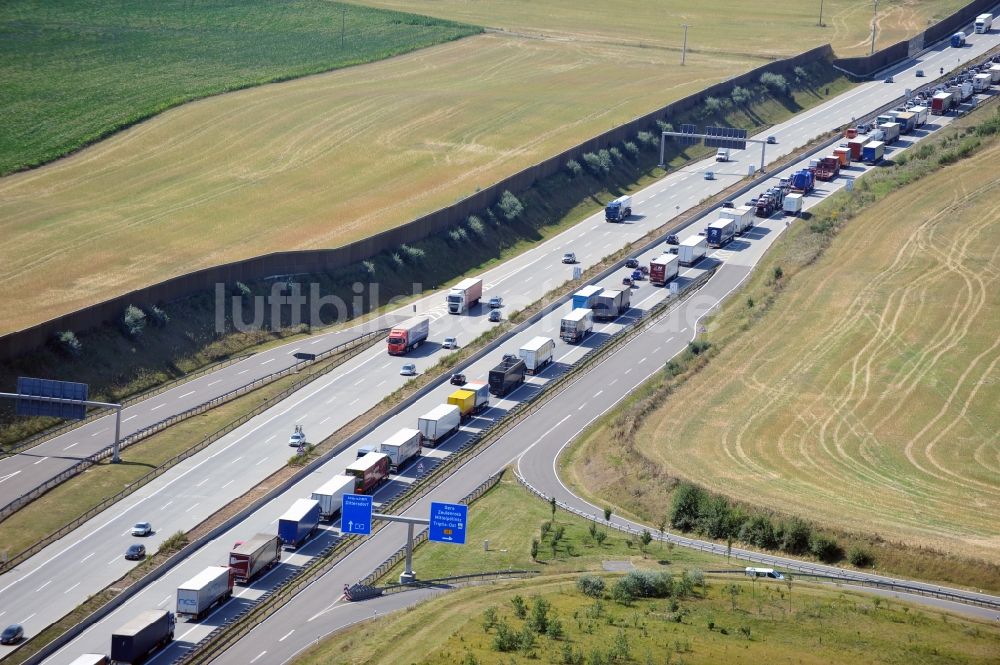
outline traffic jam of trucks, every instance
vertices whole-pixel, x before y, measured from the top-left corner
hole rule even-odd
[[[442,403],[418,418],[415,428],[402,428],[376,446],[361,447],[356,460],[316,489],[308,499],[297,499],[277,521],[276,533],[257,533],[247,540],[235,543],[228,555],[228,565],[210,566],[177,587],[175,611],[157,610],[141,612],[111,634],[110,656],[83,653],[80,663],[141,663],[173,641],[176,619],[201,620],[232,597],[235,585],[250,585],[280,564],[283,549],[298,550],[315,535],[321,522],[334,522],[339,515],[344,494],[372,494],[394,473],[398,473],[420,458],[423,448],[436,446],[459,430],[463,421],[489,409],[491,396],[505,397],[524,384],[526,376],[539,374],[554,362],[555,340],[537,335],[520,347],[517,354],[507,354],[488,372],[488,381],[466,381]],[[849,128],[845,133],[846,143],[762,193],[745,206],[720,208],[719,218],[709,224],[704,233],[669,242],[666,252],[650,261],[648,272],[651,285],[664,286],[679,275],[679,266],[692,266],[707,255],[707,249],[722,247],[754,226],[754,217],[776,213],[801,215],[804,197],[814,191],[816,181],[832,180],[853,163],[877,164],[884,158],[886,146],[928,123],[929,116],[945,114],[970,97],[1000,82],[1000,64],[989,62],[948,85],[916,95],[912,103],[885,113],[868,125]],[[560,320],[560,339],[577,344],[593,331],[593,320],[614,320],[629,310],[631,291],[587,286],[572,294],[570,312]],[[403,355],[428,339],[430,318],[416,315],[392,327],[387,339],[389,354]],[[482,300],[482,279],[467,279],[455,285],[446,295],[449,313],[465,314]],[[619,197],[605,208],[607,221],[623,221],[631,212],[631,197]],[[994,17],[986,13],[976,19],[976,32],[990,31]],[[965,44],[965,34],[958,33],[951,39]],[[634,258],[627,267],[641,273]]]

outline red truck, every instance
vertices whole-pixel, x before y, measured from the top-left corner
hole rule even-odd
[[[372,452],[357,460],[347,467],[344,474],[357,477],[355,493],[360,494],[370,493],[389,476],[390,460],[388,455],[380,453]]]
[[[392,355],[402,355],[419,346],[429,336],[429,318],[425,316],[412,317],[398,324],[391,329],[387,339],[388,353]]]
[[[824,181],[829,181],[834,179],[839,175],[840,167],[840,159],[835,156],[827,156],[820,159],[816,172],[816,179]]]
[[[249,584],[262,572],[277,564],[280,559],[282,548],[281,539],[276,535],[258,533],[250,540],[237,544],[230,553],[229,566],[233,571],[235,576],[235,582],[241,584]]]
[[[849,148],[852,161],[861,161],[862,157],[862,147],[869,141],[869,137],[866,135],[860,135],[848,141],[848,148]]]

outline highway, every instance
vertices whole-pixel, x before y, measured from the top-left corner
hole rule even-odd
[[[692,335],[696,321],[742,281],[770,243],[782,232],[785,221],[772,218],[738,241],[715,253],[699,270],[719,261],[723,265],[706,287],[670,315],[592,370],[545,408],[531,416],[441,484],[408,514],[423,515],[430,500],[458,500],[491,474],[527,452],[520,465],[533,484],[537,480],[545,487],[545,478],[535,479],[535,457],[550,469],[556,451],[582,429],[584,414],[601,413],[683,348]],[[316,636],[328,632],[346,611],[335,601],[343,585],[361,579],[400,545],[402,527],[391,525],[380,532],[223,657],[235,663],[252,662],[267,650],[266,662],[279,662]],[[110,632],[130,614],[149,607],[170,607],[175,586],[207,566],[223,562],[232,542],[256,531],[273,531],[276,519],[295,498],[307,495],[324,480],[343,468],[354,454],[349,450],[246,520],[230,533],[221,536],[65,647],[50,662],[67,662],[80,652],[104,649]],[[258,596],[336,538],[336,530],[329,529],[298,553],[288,555],[281,566],[200,624],[186,625],[177,631],[177,641],[157,662],[168,662],[210,632],[213,627],[239,611],[244,603]],[[558,346],[558,363],[504,400],[495,401],[492,412],[484,415],[492,419],[578,358],[592,339],[581,347]],[[377,441],[403,426],[412,426],[416,416],[443,400],[450,387],[441,386],[413,407],[386,422],[360,445]],[[537,333],[552,336],[560,313],[555,313],[504,345],[509,351]],[[441,447],[426,452],[425,464],[460,446],[479,425],[472,423]],[[634,291],[633,306],[647,309],[666,294],[644,283]],[[413,466],[376,495],[377,501],[385,500],[413,478]],[[862,171],[854,166],[837,183],[823,183],[817,195],[809,198],[810,205]],[[483,376],[499,355],[499,351],[466,370],[470,378]],[[664,180],[688,178],[715,164],[706,162]],[[699,185],[709,184],[696,177],[693,188],[684,188],[688,196],[704,197]],[[645,191],[638,196],[640,212],[658,194]],[[611,334],[619,324],[612,322],[596,334]],[[881,94],[888,85],[868,84],[874,94]],[[645,262],[659,253],[658,249],[641,257]],[[620,275],[609,279],[607,286],[617,286]],[[686,234],[695,233],[703,224],[690,227]],[[782,127],[769,132],[785,136]],[[698,272],[691,269],[684,276],[690,278]],[[569,504],[572,496],[560,497]]]
[[[407,359],[389,358],[380,348],[358,357],[190,459],[4,576],[0,577],[0,622],[22,621],[30,636],[133,566],[120,556],[132,539],[126,535],[129,524],[142,519],[152,520],[158,534],[146,542],[153,548],[165,534],[193,526],[216,509],[240,495],[283,464],[291,452],[284,442],[296,423],[303,424],[312,441],[326,436],[403,383],[397,367],[410,360],[422,368],[436,362],[436,344],[429,344]],[[628,225],[607,225],[600,214],[485,275],[487,295],[502,294],[512,310],[523,306],[567,278],[570,269],[557,263],[563,251],[574,250],[585,266],[593,263],[616,247],[638,236],[741,176],[759,153],[752,149],[720,170],[713,162],[700,162],[661,180],[634,197],[636,214]],[[52,662],[60,662],[92,638],[100,650],[114,624],[130,607],[169,605],[170,590],[206,565],[222,562],[233,540],[255,531],[273,529],[272,523],[294,498],[305,496],[320,483],[310,478],[247,520],[231,538],[228,534],[200,551],[62,651]],[[766,133],[778,135],[783,152],[900,94],[903,87],[916,87],[906,74],[898,74],[896,84],[869,83]],[[432,342],[454,333],[466,341],[488,327],[484,316],[456,317],[444,316],[441,293],[419,300],[416,311],[432,315]],[[741,257],[752,255],[740,242],[715,255],[725,266],[696,300],[707,307],[701,296],[750,269]],[[380,428],[369,438],[373,441],[403,426],[412,426],[416,416],[443,400],[448,388],[443,386]],[[360,578],[383,558],[374,544],[392,534],[389,528],[362,549],[357,575],[350,564],[334,570],[350,583]],[[462,496],[454,487],[468,478],[469,490],[490,474],[482,470],[499,468],[482,455],[472,462],[468,473],[459,474],[438,489]],[[327,533],[300,553],[293,554],[262,583],[266,586],[281,578],[281,571],[300,564],[334,535]],[[750,237],[749,247],[760,253],[782,227],[774,219],[761,229],[762,238]],[[634,292],[633,304],[647,308],[665,293],[644,284]],[[232,610],[228,605],[185,638],[179,630],[180,646],[200,639],[199,634]],[[326,478],[343,468],[354,452],[347,451],[314,475]],[[557,314],[505,345],[512,349],[541,330],[551,330]],[[550,369],[553,375],[584,351],[559,345],[561,363]],[[466,370],[469,377],[484,376],[500,352]],[[678,329],[674,338],[647,356],[655,358],[668,352],[671,344],[680,344],[685,331]],[[462,434],[430,453],[428,462],[460,444]],[[383,499],[412,478],[407,472],[378,495]],[[922,65],[931,67],[935,57],[950,59],[954,55],[931,52]],[[709,168],[717,172],[716,182],[703,181],[700,173]],[[241,598],[247,601],[262,592],[263,586],[248,589]],[[495,404],[497,415],[514,403],[508,399]],[[541,376],[520,390],[527,391],[551,376]],[[970,58],[977,52],[975,45],[961,54]],[[611,324],[604,332],[611,333],[618,324]]]

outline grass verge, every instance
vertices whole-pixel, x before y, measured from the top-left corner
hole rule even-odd
[[[996,306],[992,306],[995,254],[989,241],[994,183],[987,166],[1000,150],[996,136],[1000,118],[992,106],[973,114],[858,182],[854,192],[834,195],[776,243],[745,287],[708,324],[708,334],[594,427],[560,460],[564,475],[581,493],[646,522],[675,514],[677,478],[689,479],[711,490],[693,519],[677,524],[715,538],[757,542],[757,535],[743,527],[766,518],[775,529],[765,540],[781,543],[793,515],[809,515],[838,545],[833,558],[859,550],[869,555],[858,560],[883,572],[995,591],[1000,588],[1000,568],[995,563],[996,486],[980,452],[996,428],[995,385],[983,380],[996,358]],[[951,432],[948,447],[934,449],[943,432]]]

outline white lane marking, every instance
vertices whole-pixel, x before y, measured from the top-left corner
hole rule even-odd
[[[81,563],[85,562],[96,554],[96,552],[92,552],[92,553],[88,555],[81,560]]]
[[[137,413],[136,415],[129,416],[129,417],[122,420],[122,422],[127,422],[137,417]]]
[[[317,339],[310,342],[310,345],[315,345],[320,343],[325,340],[319,339]]]
[[[276,359],[273,357],[269,359],[261,362],[260,364],[263,365],[267,364],[274,361]]]
[[[157,607],[161,607],[172,599],[174,597],[171,595],[167,595],[161,602],[157,604]]]
[[[578,411],[581,410],[583,410],[586,406],[586,404],[582,404],[578,407]]]
[[[37,615],[35,614],[37,613],[33,613],[20,622],[21,624],[26,623],[32,618]]]
[[[200,487],[206,483],[210,480],[210,478],[206,478],[200,482],[196,484],[196,487]]]
[[[162,403],[158,405],[151,408],[151,409],[149,410],[154,411],[165,406],[165,403]]]
[[[626,375],[632,371],[632,367],[628,367],[630,368],[625,369],[623,373],[624,374]]]
[[[48,457],[42,457],[37,461],[32,464],[35,465],[36,465],[41,463],[48,459]]]
[[[289,632],[279,639],[279,642],[281,642],[288,638],[290,636],[295,632],[295,628],[289,631]]]
[[[618,380],[617,378],[613,380],[608,384],[609,386],[609,387],[614,385],[614,384],[618,382]]]
[[[195,394],[196,391],[190,391],[186,393],[179,396],[178,397],[177,399],[182,399],[191,395]]]
[[[91,437],[95,437],[104,432],[107,431],[107,428],[105,428],[95,432],[90,435]]]
[[[301,350],[300,346],[288,352],[289,355],[293,355]]]
[[[386,383],[386,380],[382,380],[375,386],[376,388],[381,386],[382,385]]]
[[[599,390],[594,396],[594,398],[598,397],[599,396],[604,392],[603,390]]]
[[[329,416],[320,421],[320,423],[321,425],[325,423],[331,419],[331,417]]]
[[[5,476],[0,477],[0,483],[1,483],[17,475],[22,471],[19,470],[14,472],[13,472]]]
[[[106,565],[110,565],[109,566],[113,564],[119,560],[119,557],[115,557],[115,558],[108,562]]]
[[[511,460],[521,458],[526,454],[536,445],[550,434],[572,416],[567,415],[543,434],[534,442],[524,450],[519,453]]]
[[[653,350],[653,354],[655,354],[659,352],[662,347],[663,346],[658,346]]]
[[[233,479],[223,485],[220,489],[223,489],[228,486],[234,482],[235,482],[235,479]]]
[[[359,385],[365,381],[365,377],[363,377],[351,385],[356,386],[358,386]]]
[[[238,371],[238,375],[241,375],[246,373],[250,371],[249,369],[246,369],[239,372]]]
[[[351,402],[350,401],[349,406],[354,404],[358,402],[360,399],[361,398],[356,398]]]
[[[215,381],[214,381],[207,384],[206,387],[211,387],[221,382],[222,380],[220,379]]]
[[[278,435],[272,435],[272,436],[265,440],[265,444],[268,443],[274,439]]]
[[[649,356],[644,356],[639,362],[639,364],[641,364],[645,363],[648,357]]]
[[[266,649],[265,651],[263,651],[255,657],[250,661],[251,664],[254,663],[262,657],[267,653]]]
[[[82,583],[78,582],[77,582],[65,590],[64,589],[63,595],[65,595],[77,587]]]
[[[257,466],[265,462],[269,458],[262,458],[262,459],[258,461],[255,465],[256,466]]]
[[[62,449],[65,451],[66,451],[75,446],[78,445],[78,442],[75,442],[71,444]]]
[[[243,458],[243,456],[240,456],[236,458],[229,462],[229,465],[235,464]]]
[[[185,510],[185,513],[189,512],[197,507],[201,503],[196,503]]]
[[[173,503],[173,500],[170,500],[161,507],[161,510],[165,510],[167,507]]]
[[[37,588],[35,592],[39,592],[50,584],[51,584],[52,580],[48,580],[38,588]]]

